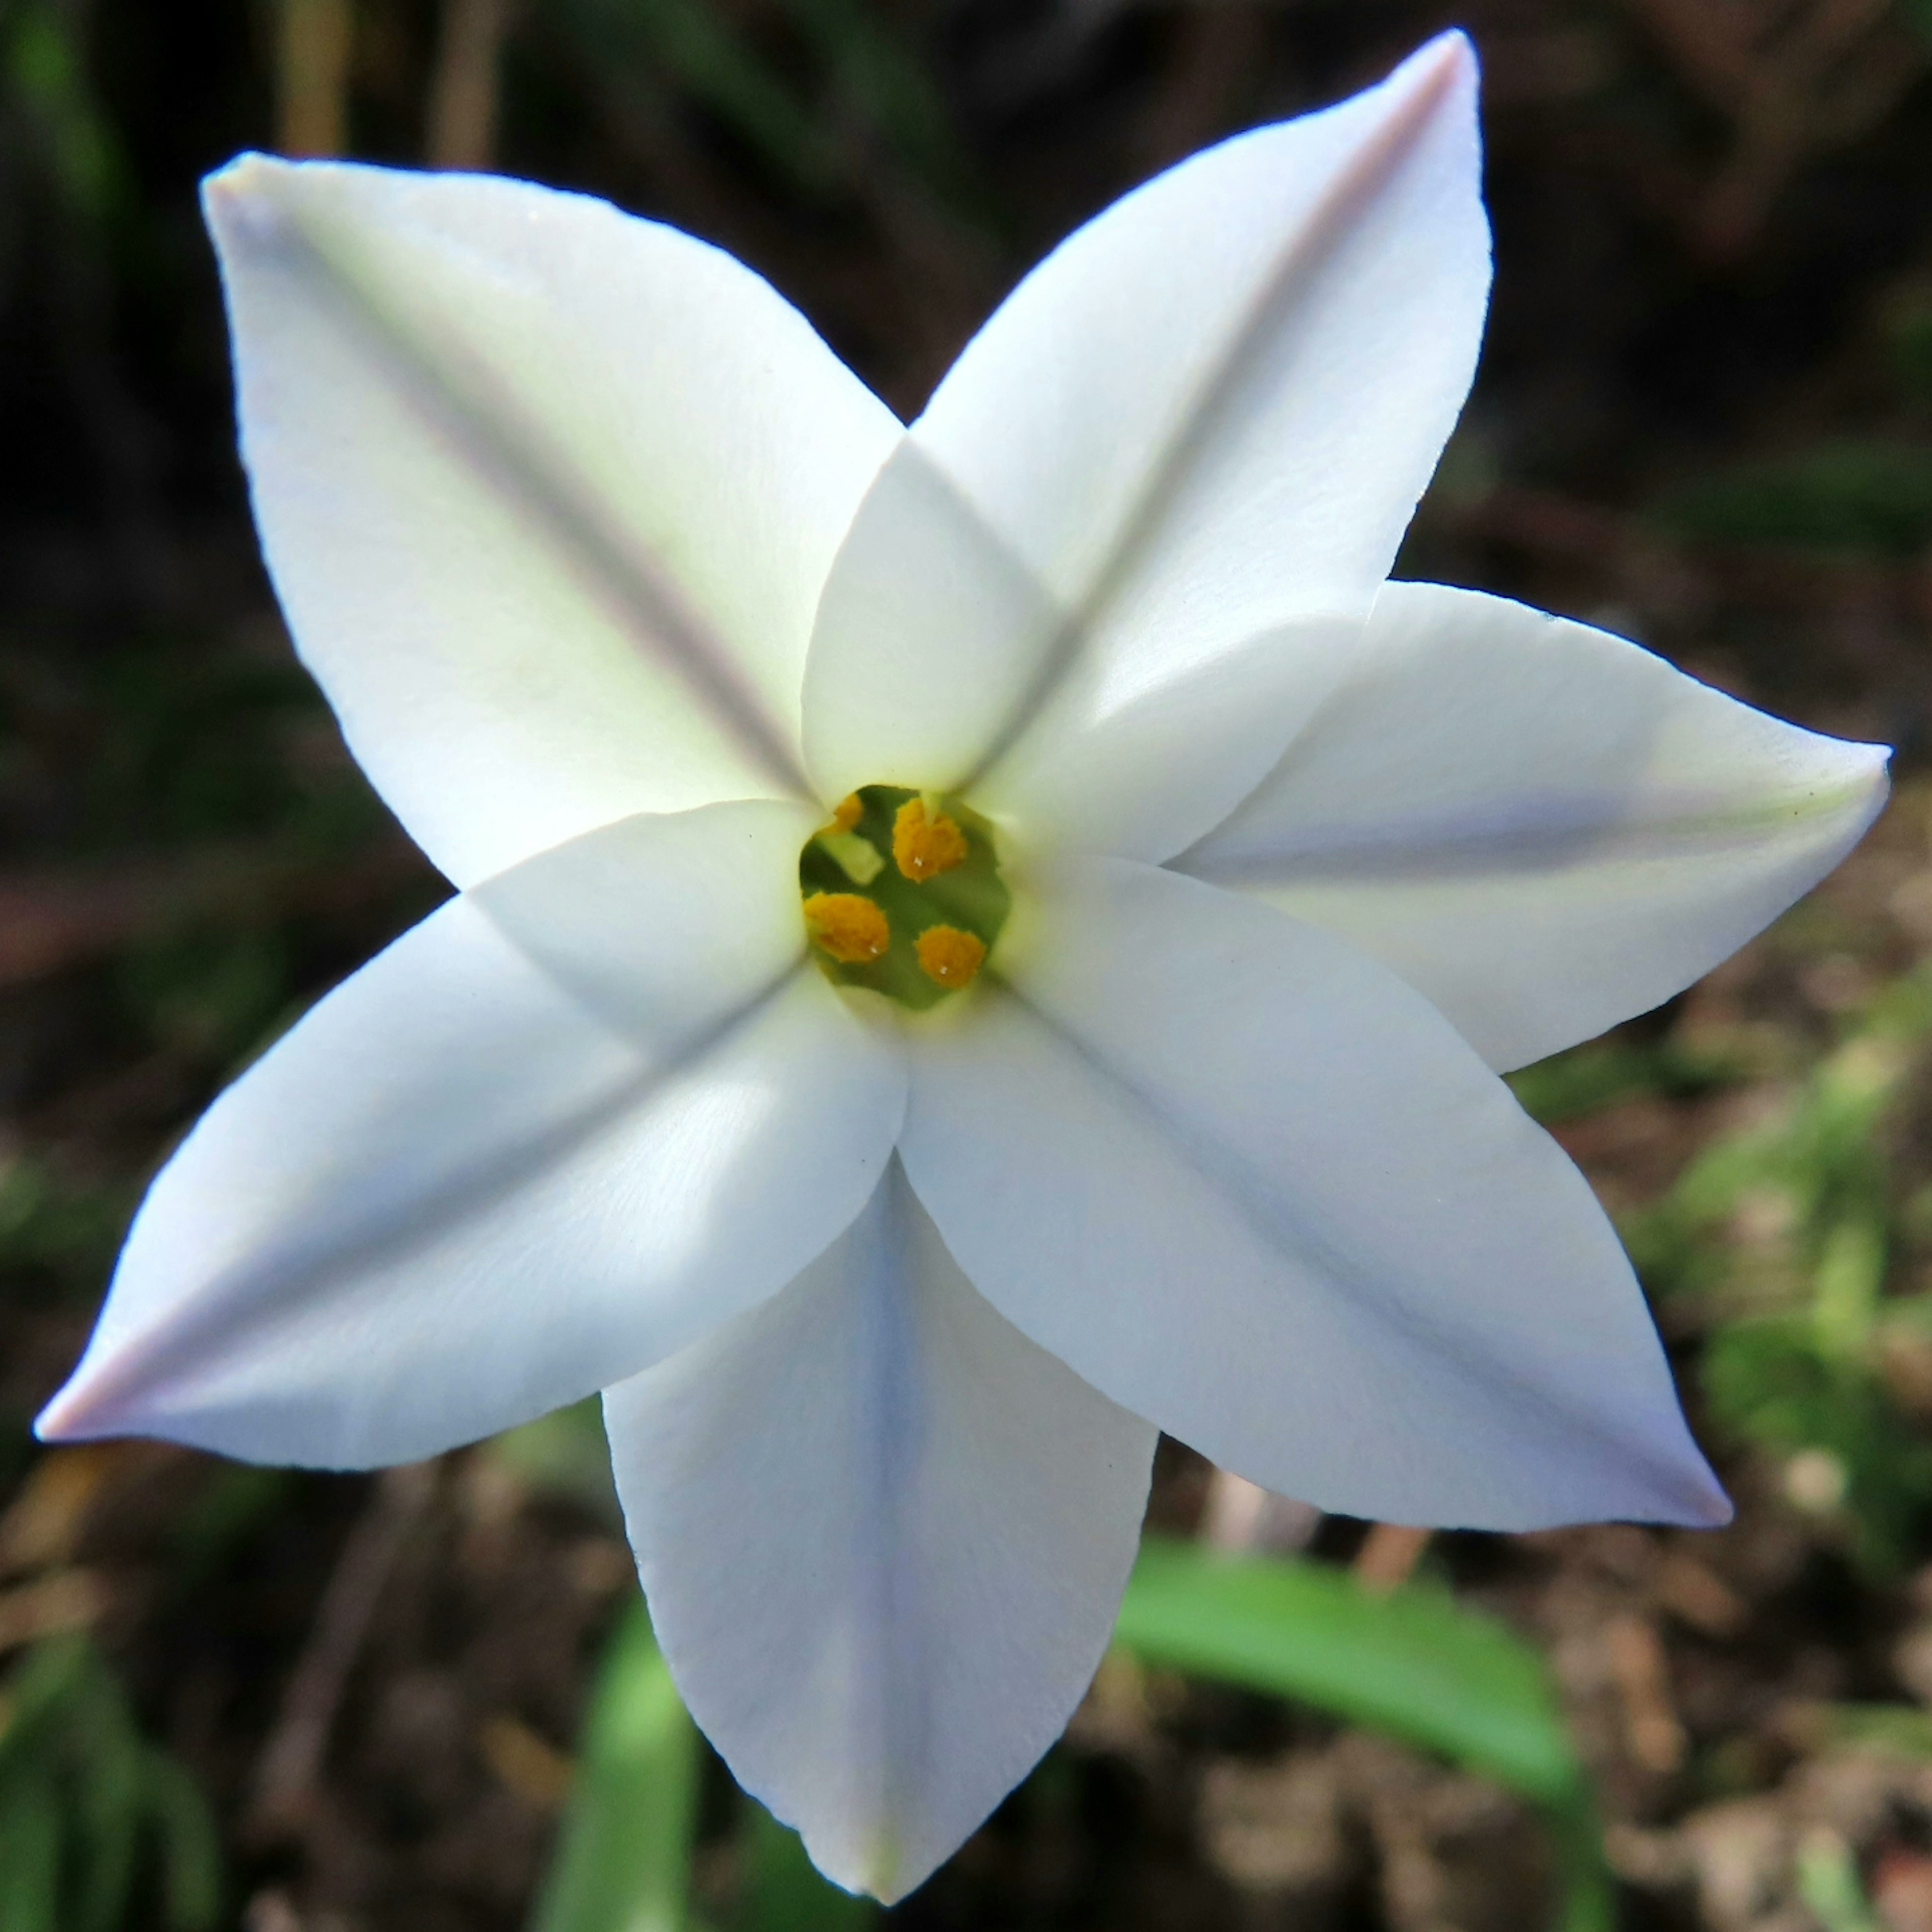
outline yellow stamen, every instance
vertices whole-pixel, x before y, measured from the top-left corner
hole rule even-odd
[[[901,806],[894,820],[893,856],[902,874],[916,883],[922,883],[956,868],[968,859],[969,849],[965,836],[956,820],[942,812],[929,815],[925,799],[916,796]]]
[[[975,934],[942,924],[927,928],[916,940],[915,950],[920,965],[929,977],[944,986],[953,989],[968,985],[976,977],[987,956],[987,946]]]
[[[836,960],[847,965],[865,964],[882,957],[890,946],[890,930],[885,914],[876,903],[858,894],[818,892],[804,899],[802,907],[812,939]]]
[[[847,795],[835,808],[831,820],[820,831],[850,834],[855,830],[862,816],[864,806],[856,792]]]

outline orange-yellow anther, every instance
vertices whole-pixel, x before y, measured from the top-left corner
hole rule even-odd
[[[884,912],[872,900],[857,894],[820,892],[804,898],[802,909],[812,939],[836,961],[848,965],[865,964],[885,955],[890,944],[890,929]]]
[[[928,976],[943,986],[954,989],[969,984],[976,977],[987,956],[987,946],[975,934],[942,924],[927,928],[916,940],[914,948],[920,966]]]
[[[835,809],[831,820],[822,830],[844,833],[851,832],[856,829],[863,814],[863,806],[856,793],[847,794]]]
[[[893,856],[901,873],[917,884],[952,870],[968,859],[969,848],[964,832],[952,818],[943,813],[929,818],[922,798],[914,796],[900,806],[894,820]]]

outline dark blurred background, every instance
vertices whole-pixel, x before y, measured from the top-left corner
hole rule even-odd
[[[256,554],[233,445],[225,334],[195,183],[241,148],[500,170],[598,194],[718,242],[767,274],[895,408],[909,416],[1005,290],[1075,223],[1197,146],[1364,86],[1441,26],[1466,26],[1482,56],[1498,281],[1477,391],[1413,531],[1400,572],[1501,590],[1612,627],[1784,716],[1901,747],[1894,802],[1846,870],[1739,959],[1662,1012],[1518,1080],[1618,1214],[1741,1520],[1714,1537],[1616,1527],[1524,1538],[1420,1536],[1272,1504],[1164,1450],[1153,1517],[1184,1548],[1243,1552],[1316,1594],[1280,1614],[1278,1653],[1184,1675],[1132,1618],[1066,1742],[949,1868],[892,1918],[909,1926],[1490,1932],[1556,1924],[1772,1932],[1932,1932],[1932,785],[1922,776],[1932,653],[1932,6],[1921,0],[0,0],[0,1932],[244,1926],[251,1932],[830,1928],[872,1916],[814,1885],[666,1707],[641,1758],[596,1745],[656,1682],[590,1414],[373,1480],[242,1469],[152,1444],[40,1450],[28,1423],[79,1352],[139,1190],[175,1137],[239,1064],[443,891],[362,784],[289,647]],[[554,1849],[602,1801],[641,1821],[604,1862],[644,1876],[562,1886]]]

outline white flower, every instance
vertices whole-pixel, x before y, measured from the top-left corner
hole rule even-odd
[[[592,201],[500,180],[242,159],[208,184],[235,330],[244,450],[266,550],[295,636],[367,772],[460,893],[322,1002],[214,1104],[147,1196],[87,1357],[40,1424],[50,1437],[152,1432],[245,1457],[352,1467],[428,1456],[600,1389],[638,1561],[676,1680],[724,1756],[840,1882],[897,1897],[954,1849],[1058,1734],[1104,1648],[1135,1549],[1157,1426],[1265,1486],[1368,1518],[1516,1528],[1608,1516],[1713,1522],[1728,1507],[1690,1438],[1629,1264],[1584,1180],[1497,1076],[1661,1001],[1732,950],[1835,863],[1880,807],[1885,757],[1774,722],[1607,634],[1471,592],[1382,580],[1470,380],[1489,284],[1471,53],[1450,35],[1358,98],[1203,153],[1109,208],[1020,285],[905,431],[766,284],[717,251]],[[917,884],[884,849],[904,808],[943,868]]]

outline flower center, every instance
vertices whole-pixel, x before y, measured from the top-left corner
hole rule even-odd
[[[873,784],[849,795],[801,850],[800,880],[805,922],[820,966],[836,983],[868,987],[915,1010],[925,1010],[976,979],[1006,918],[1010,896],[1000,876],[991,827],[961,801],[898,787]]]

